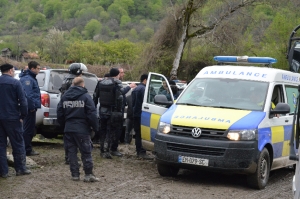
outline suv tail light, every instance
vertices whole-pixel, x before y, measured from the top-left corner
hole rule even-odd
[[[50,98],[48,94],[41,94],[41,102],[44,107],[48,107],[49,109],[50,103]]]
[[[48,94],[41,94],[41,104],[45,107],[49,108],[50,104],[50,98]],[[44,112],[44,116],[47,117],[49,117],[49,112]]]

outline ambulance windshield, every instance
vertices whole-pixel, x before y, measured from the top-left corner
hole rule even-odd
[[[199,106],[214,107],[218,107],[236,109],[249,110],[262,111],[265,104],[266,94],[267,96],[267,90],[269,83],[265,82],[252,81],[248,80],[230,79],[203,78],[199,79],[196,79],[185,89],[183,94],[177,100],[176,104],[183,104]]]

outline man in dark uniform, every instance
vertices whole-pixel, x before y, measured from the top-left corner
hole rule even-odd
[[[100,115],[100,153],[102,157],[110,159],[112,158],[111,155],[121,157],[124,155],[118,151],[118,145],[119,137],[118,130],[123,123],[123,116],[122,111],[123,101],[123,97],[122,93],[125,93],[136,86],[135,84],[131,84],[130,86],[123,88],[122,83],[119,79],[119,70],[116,68],[111,68],[110,73],[110,77],[98,82],[93,98],[96,107],[99,101],[100,103],[99,113]],[[114,87],[110,87],[111,84]],[[103,87],[107,86],[107,88]]]
[[[92,148],[92,143],[90,134],[92,129],[96,132],[98,131],[98,125],[97,112],[93,101],[86,88],[84,88],[84,81],[82,77],[74,78],[72,86],[68,89],[62,97],[58,105],[57,112],[57,120],[60,125],[64,127],[65,145],[68,151],[70,168],[72,180],[76,181],[80,180],[80,174],[78,161],[77,154],[77,148],[79,148],[81,154],[81,158],[85,175],[84,182],[95,182],[100,180],[94,176],[93,171]]]
[[[140,78],[141,83],[132,91],[132,106],[134,126],[135,136],[135,142],[137,155],[139,158],[148,159],[154,159],[146,154],[146,150],[142,147],[141,134],[141,123],[142,107],[145,89],[145,86],[147,82],[148,76],[147,74],[143,74]]]
[[[29,156],[39,155],[39,153],[33,150],[32,147],[31,143],[35,133],[36,113],[37,109],[41,108],[41,98],[39,86],[36,77],[40,70],[40,64],[34,61],[30,61],[28,64],[28,69],[21,72],[19,76],[20,77],[20,81],[26,93],[28,105],[28,113],[24,120],[24,134],[23,134],[25,145],[26,155]]]
[[[7,137],[9,138],[13,150],[14,164],[17,176],[22,175],[26,175],[31,173],[31,171],[26,169],[26,157],[24,141],[23,134],[23,129],[22,125],[23,121],[27,114],[27,100],[21,84],[18,80],[14,79],[14,69],[12,65],[8,64],[4,64],[0,66],[2,74],[0,77],[0,94],[1,98],[0,109],[0,177],[6,178],[10,176],[8,172],[7,157],[6,151],[7,145]]]
[[[64,78],[61,88],[59,89],[61,93],[61,98],[67,90],[71,87],[73,79],[76,77],[78,77],[82,76],[82,73],[83,71],[86,72],[88,71],[87,66],[82,63],[72,63],[69,67],[68,72],[69,70],[69,74]],[[64,144],[65,154],[65,164],[69,164],[68,152],[66,147]],[[64,128],[63,125],[62,128]],[[65,139],[65,136],[64,137]]]

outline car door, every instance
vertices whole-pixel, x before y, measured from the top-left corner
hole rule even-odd
[[[273,146],[273,160],[272,169],[284,167],[290,165],[291,163],[289,159],[289,154],[290,148],[289,144],[292,131],[293,113],[295,109],[295,97],[292,96],[298,96],[297,86],[289,86],[280,84],[276,84],[274,87],[271,101],[274,105],[271,105],[271,110],[278,102],[287,103],[290,105],[290,114],[282,114],[275,116],[270,116],[271,137],[271,141]]]
[[[141,125],[141,133],[142,139],[148,141],[153,142],[157,131],[157,129],[161,115],[167,110],[166,106],[162,105],[155,104],[154,101],[154,97],[160,93],[161,93],[162,88],[164,80],[167,84],[168,88],[171,93],[171,98],[173,102],[174,100],[170,86],[166,77],[160,74],[149,72],[148,76],[143,102],[142,108]]]

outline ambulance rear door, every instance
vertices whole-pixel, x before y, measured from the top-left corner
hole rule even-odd
[[[157,129],[161,115],[168,109],[166,105],[159,105],[154,103],[154,97],[159,94],[165,94],[169,92],[171,99],[172,103],[174,100],[168,81],[166,77],[160,74],[150,72],[148,75],[148,78],[145,90],[144,98],[142,108],[141,129],[142,139],[145,141],[153,142],[157,131]],[[166,84],[166,86],[163,85]]]

